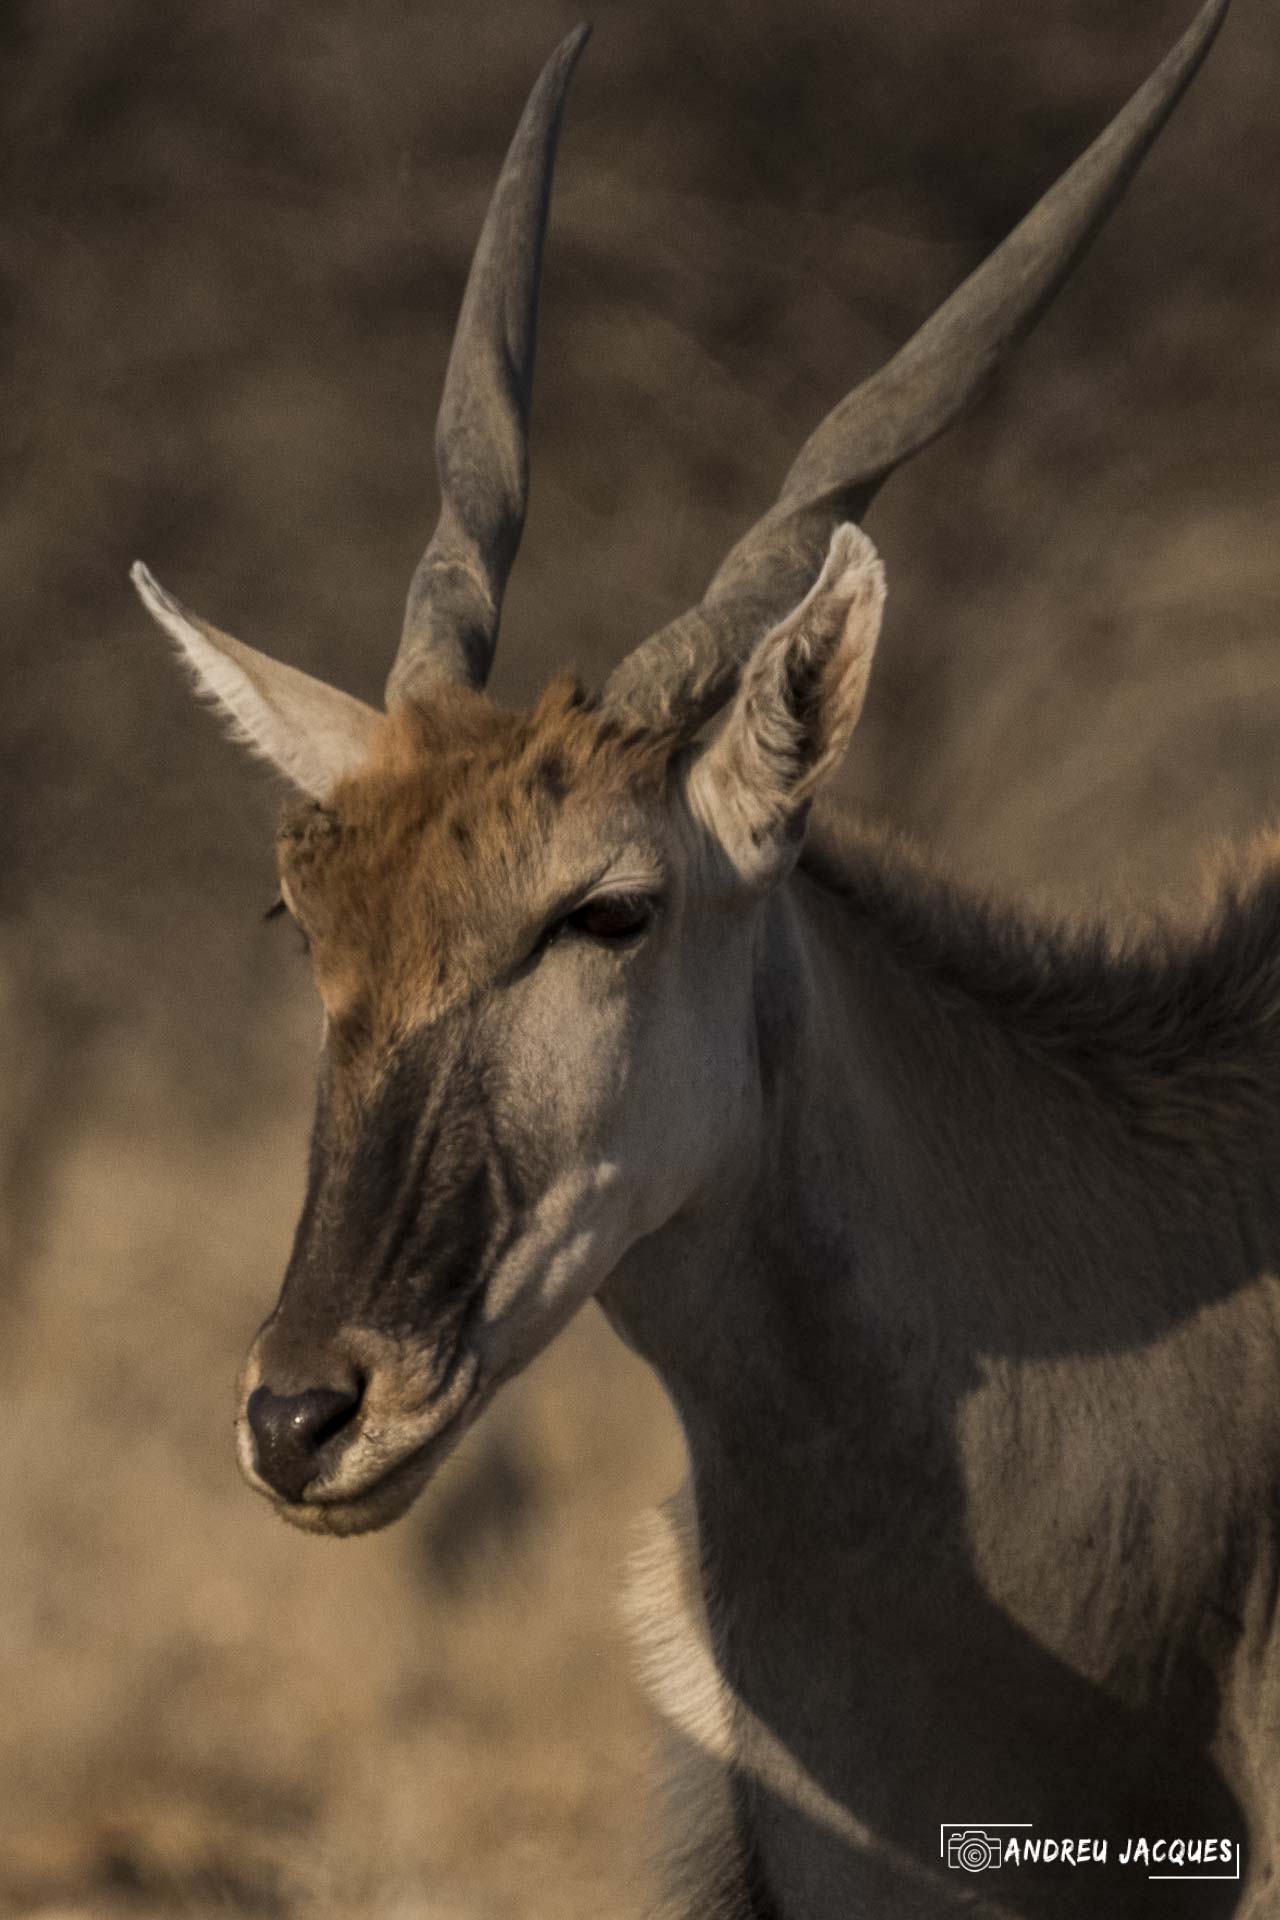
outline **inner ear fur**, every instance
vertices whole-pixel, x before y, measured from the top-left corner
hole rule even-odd
[[[369,757],[385,723],[381,715],[361,701],[296,668],[274,660],[217,629],[179,604],[139,561],[130,576],[147,610],[175,643],[193,676],[200,694],[218,706],[233,736],[267,760],[301,792],[323,802],[341,780]]]
[[[695,808],[744,877],[769,879],[775,866],[794,858],[808,801],[845,751],[862,710],[885,601],[884,569],[873,544],[860,529],[848,523],[836,530],[818,579],[803,601],[761,640],[750,657],[722,729],[693,766],[690,787]]]

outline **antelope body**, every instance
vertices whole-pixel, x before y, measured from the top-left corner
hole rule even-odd
[[[535,87],[499,183],[469,279],[438,427],[441,519],[414,580],[385,714],[264,657],[190,615],[136,568],[141,595],[238,729],[298,789],[279,841],[282,898],[309,938],[327,1029],[307,1197],[280,1300],[255,1341],[242,1380],[238,1449],[246,1476],[297,1526],[338,1535],[401,1514],[483,1404],[592,1296],[665,1383],[689,1443],[690,1485],[656,1527],[633,1602],[655,1690],[690,1750],[672,1908],[690,1920],[918,1920],[943,1914],[1253,1916],[1275,1912],[1274,1843],[1280,1796],[1274,1608],[1280,1571],[1280,868],[1259,859],[1197,936],[1125,950],[995,914],[886,841],[809,813],[858,719],[880,621],[884,575],[858,520],[887,473],[945,427],[1043,307],[1114,202],[1200,63],[1226,8],[1215,1],[1070,174],[885,369],[841,403],[805,445],[774,506],[732,552],[699,606],[632,653],[597,700],[560,679],[528,715],[499,711],[482,692],[523,516],[538,271],[560,106],[584,33],[569,36]],[[971,1871],[948,1855],[947,1829],[1073,1842],[1070,1856]],[[1126,1855],[1135,1841],[1197,1844],[1200,1877],[1155,1881]]]

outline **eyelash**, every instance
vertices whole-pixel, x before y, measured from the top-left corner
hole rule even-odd
[[[620,892],[616,894],[600,895],[583,903],[548,930],[547,943],[567,934],[591,940],[598,945],[620,948],[634,943],[649,929],[656,911],[656,902],[645,894]],[[609,926],[610,915],[616,918],[616,927]]]

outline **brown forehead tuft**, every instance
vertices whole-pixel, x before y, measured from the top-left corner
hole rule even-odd
[[[425,818],[447,815],[450,801],[465,789],[477,800],[487,781],[496,781],[492,803],[505,814],[523,793],[532,800],[557,804],[576,790],[615,791],[620,784],[654,788],[661,784],[679,740],[678,731],[629,726],[605,713],[573,677],[564,673],[553,680],[529,712],[500,708],[483,693],[445,684],[429,700],[398,703],[385,718],[371,759],[340,785],[329,803],[293,802],[282,815],[278,834],[290,851],[319,850],[336,840],[341,826],[366,822],[371,807],[387,803],[390,788],[411,788]],[[472,831],[456,816],[449,821],[453,839],[468,842]]]
[[[508,770],[534,786],[569,789],[592,775],[611,783],[619,776],[636,782],[663,775],[677,741],[674,732],[626,726],[605,712],[573,676],[563,673],[552,680],[530,712],[518,713],[497,707],[485,694],[451,687],[428,702],[410,702],[397,707],[389,718],[386,751],[402,766],[404,757],[448,760],[453,755],[477,756],[486,771]]]
[[[444,686],[426,701],[398,704],[384,719],[370,759],[336,788],[328,804],[305,803],[286,811],[279,829],[279,852],[290,893],[312,938],[316,972],[332,1016],[371,1033],[400,1031],[461,991],[497,958],[494,942],[519,932],[510,915],[543,856],[548,828],[555,816],[578,803],[658,794],[678,741],[675,734],[624,725],[602,711],[570,676],[559,676],[528,713],[501,709],[480,692]]]

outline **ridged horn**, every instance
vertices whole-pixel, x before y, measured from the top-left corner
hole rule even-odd
[[[1007,238],[882,369],[844,399],[809,438],[783,483],[777,502],[729,552],[700,604],[647,639],[618,665],[605,687],[605,704],[643,722],[697,726],[729,697],[744,653],[810,588],[837,524],[859,519],[892,471],[938,436],[981,393],[1008,349],[1033,326],[1102,226],[1199,68],[1228,10],[1229,0],[1207,0],[1191,27],[1122,111]]]
[[[505,585],[522,535],[528,492],[527,426],[533,376],[541,262],[562,106],[572,74],[590,30],[583,24],[561,41],[534,86],[502,168],[474,254],[448,364],[435,441],[441,500],[439,520],[410,586],[400,646],[386,687],[389,704],[448,680],[483,687],[492,664]]]

